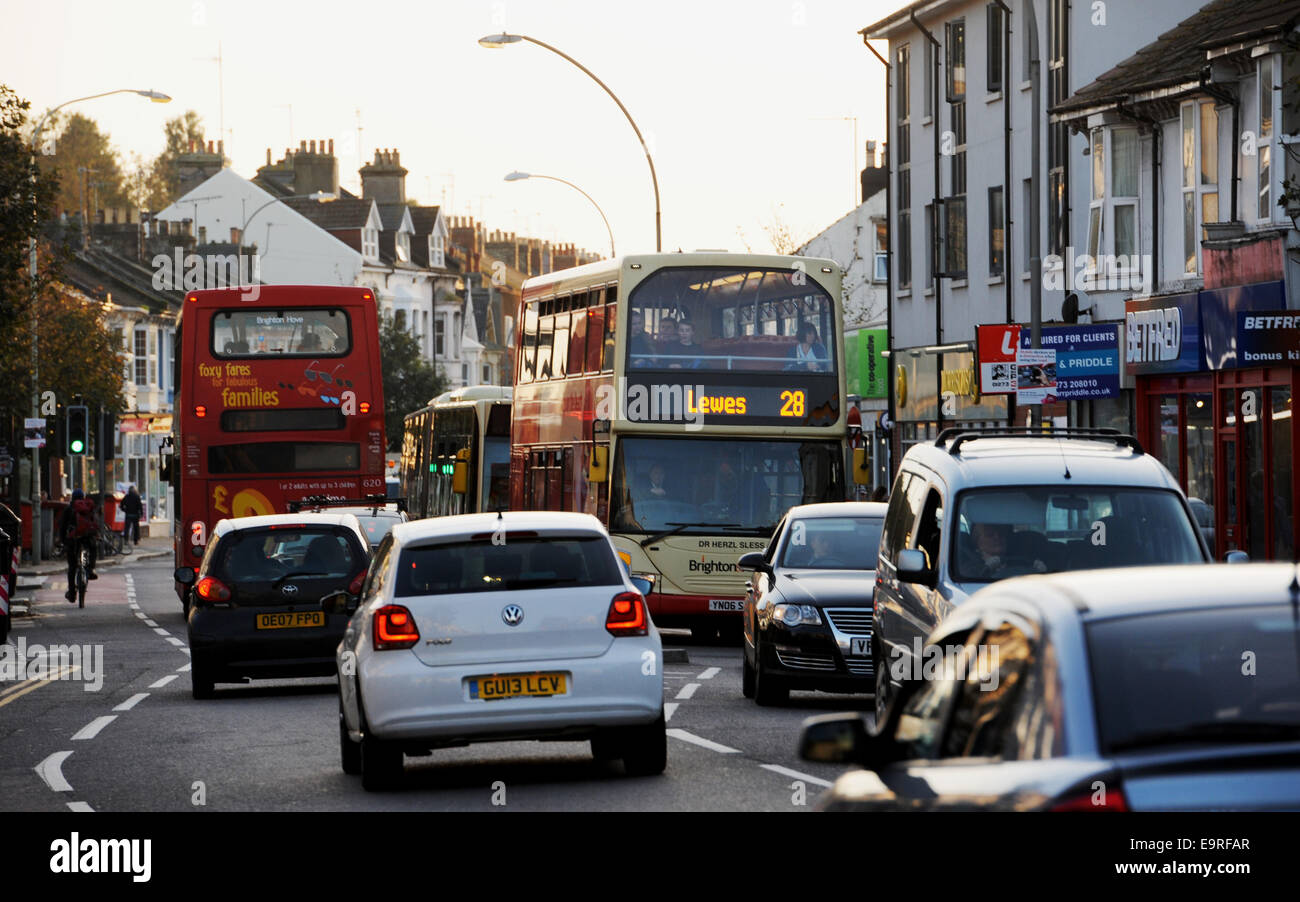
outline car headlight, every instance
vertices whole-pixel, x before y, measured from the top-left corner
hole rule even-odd
[[[821,625],[821,619],[815,606],[807,605],[783,604],[777,604],[773,610],[773,616],[789,627],[804,625]]]

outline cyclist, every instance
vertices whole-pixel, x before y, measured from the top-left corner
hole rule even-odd
[[[79,562],[80,547],[87,547],[89,565],[87,579],[98,579],[96,572],[98,524],[94,504],[81,489],[75,489],[72,494],[72,500],[61,516],[59,530],[63,537],[68,566],[68,589],[64,597],[70,602],[76,603],[75,575]]]

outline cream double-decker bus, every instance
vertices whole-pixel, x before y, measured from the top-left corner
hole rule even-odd
[[[517,340],[510,471],[511,509],[585,511],[603,520],[632,575],[649,582],[648,603],[658,626],[688,626],[698,633],[739,636],[746,580],[735,561],[747,551],[763,549],[780,518],[794,504],[844,500],[846,417],[840,271],[835,262],[816,258],[703,252],[625,256],[531,279],[524,283]]]

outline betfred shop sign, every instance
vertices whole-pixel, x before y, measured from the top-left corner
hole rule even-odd
[[[977,350],[979,365],[980,394],[1005,394],[1016,392],[1018,387],[1016,362],[1020,343],[1021,326],[1017,324],[1000,324],[996,325],[982,325],[977,327]]]

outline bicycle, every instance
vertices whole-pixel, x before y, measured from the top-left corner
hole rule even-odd
[[[78,551],[78,563],[73,576],[73,588],[76,594],[79,608],[84,608],[86,590],[88,582],[88,561],[89,551],[83,542]]]
[[[124,554],[123,548],[124,542],[123,534],[110,530],[106,525],[100,524],[97,536],[100,554],[107,556]]]

